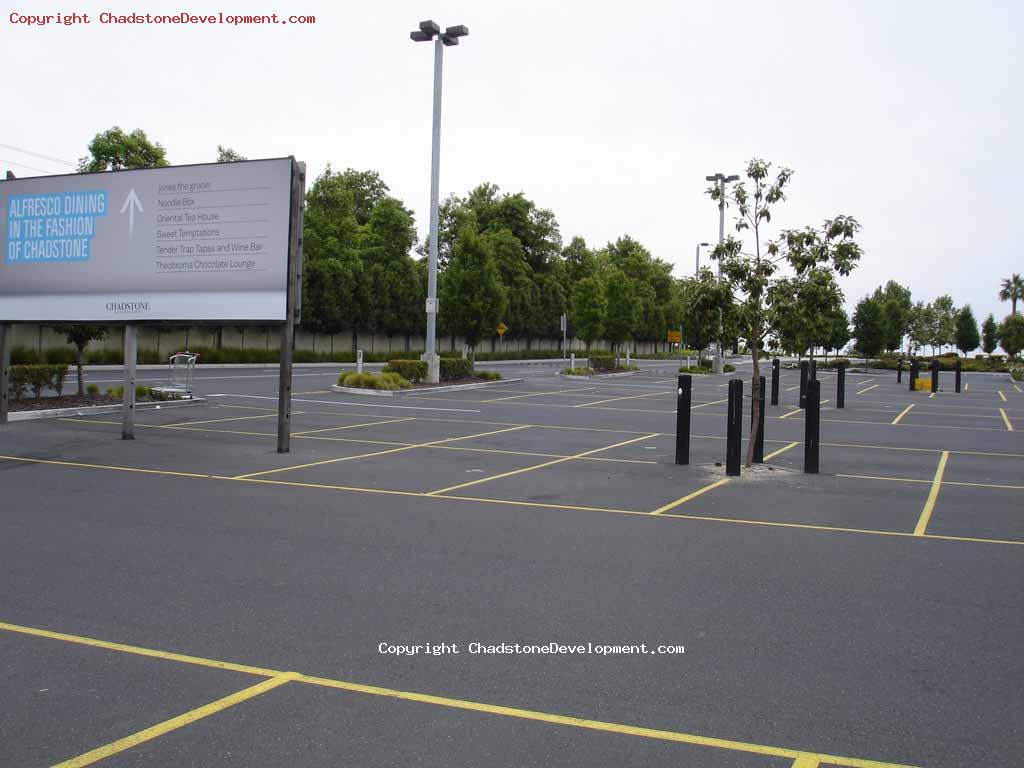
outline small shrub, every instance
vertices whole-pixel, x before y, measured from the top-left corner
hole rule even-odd
[[[679,373],[688,374],[705,375],[709,373],[709,371],[706,367],[690,365],[692,366],[682,366],[678,369]]]
[[[478,371],[474,373],[475,377],[490,381],[498,381],[502,380],[502,374],[495,371]]]
[[[89,383],[86,388],[86,393],[90,396],[94,397],[99,395],[100,389],[98,385],[94,383]]]
[[[575,376],[589,376],[594,374],[594,369],[587,367],[578,367],[574,369],[570,368],[565,368],[560,372],[564,375]]]
[[[1016,381],[1024,381],[1024,368],[1015,368],[1011,373],[1012,378]]]
[[[58,396],[62,395],[65,378],[67,374],[68,366],[63,364],[30,364],[11,366],[9,393],[14,400],[21,399],[30,388],[35,398],[40,398],[44,390],[50,389],[56,392]]]
[[[723,366],[723,372],[727,373],[736,372],[736,367],[731,364],[725,363]]]
[[[616,357],[610,353],[601,351],[596,351],[591,353],[590,358],[590,367],[597,371],[610,371],[615,369]]]
[[[112,396],[118,398],[123,398],[124,394],[124,385],[119,385],[112,390],[108,390],[108,393],[112,393]]]
[[[347,372],[340,375],[338,381],[339,386],[392,391],[412,387],[409,382],[397,374],[392,372],[376,374],[372,373],[365,373]]]
[[[440,363],[440,377],[441,381],[452,381],[472,378],[473,374],[473,361],[468,359],[456,358],[441,358]]]
[[[150,398],[152,390],[148,387],[143,385],[136,385],[135,390],[135,394],[136,400],[141,400]]]
[[[426,361],[419,360],[399,359],[389,360],[383,369],[383,372],[390,373],[396,373],[403,378],[413,383],[417,383],[423,380],[427,374],[428,365]]]

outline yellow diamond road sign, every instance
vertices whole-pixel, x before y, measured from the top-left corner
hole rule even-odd
[[[499,336],[503,336],[509,328],[502,322],[500,322],[497,327],[496,330]]]

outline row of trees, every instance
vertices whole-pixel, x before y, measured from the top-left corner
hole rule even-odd
[[[966,354],[980,348],[987,354],[992,354],[999,344],[1011,356],[1018,355],[1022,345],[1018,340],[1018,325],[1024,325],[1024,319],[1013,313],[998,325],[991,313],[986,319],[980,329],[969,304],[957,309],[950,295],[942,295],[930,302],[912,302],[909,289],[891,280],[858,302],[853,317],[853,334],[858,352],[868,356],[875,356],[882,352],[894,352],[902,349],[904,338],[908,340],[909,351],[914,354],[927,347],[933,354],[951,346]]]

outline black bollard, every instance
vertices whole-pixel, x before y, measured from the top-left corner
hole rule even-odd
[[[938,360],[933,359],[931,363],[931,392],[935,394],[938,390],[939,382],[939,364]]]
[[[961,375],[962,369],[961,362],[960,358],[957,358],[955,364],[955,393],[961,393]]]
[[[810,362],[809,377],[812,380],[816,380],[816,359],[811,358]]]
[[[820,408],[820,382],[812,381],[808,383],[807,404],[805,418],[805,435],[804,472],[815,474],[819,472]]]
[[[691,410],[692,394],[692,377],[687,374],[680,374],[678,378],[677,402],[676,439],[675,461],[676,465],[689,465],[689,459]]]
[[[805,408],[806,404],[808,377],[808,361],[801,361],[800,366],[799,404],[799,408]]]
[[[765,419],[766,381],[764,376],[759,376],[759,383],[760,385],[758,399],[760,406],[761,419],[756,433],[751,436],[755,442],[753,458],[753,462],[758,463],[763,463],[764,459],[764,437]],[[753,430],[753,422],[754,412],[752,407],[751,412],[751,427]]]
[[[740,476],[740,460],[742,433],[742,411],[743,385],[742,380],[734,379],[729,381],[728,390],[727,437],[726,474],[730,476]]]
[[[909,378],[909,391],[914,391],[919,373],[919,364],[916,359],[912,359],[910,363],[908,380]]]
[[[897,383],[902,383],[903,363],[903,359],[901,355],[898,359],[897,368],[897,380],[896,378]]]
[[[776,406],[779,404],[779,388],[780,362],[778,358],[774,358],[772,362],[772,372],[771,395],[771,405]]]
[[[839,363],[837,366],[837,384],[836,407],[841,409],[845,407],[845,371],[846,367],[844,363]]]

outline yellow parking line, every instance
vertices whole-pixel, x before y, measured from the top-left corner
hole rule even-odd
[[[265,677],[271,677],[283,674],[282,671],[246,665],[183,654],[150,649],[36,628],[0,622],[0,630],[31,636],[40,637],[109,650],[195,665],[215,668]]]
[[[719,404],[728,402],[728,398],[724,398],[722,399],[705,402],[699,404],[691,407],[691,410],[694,410],[711,405]]]
[[[379,456],[452,442],[476,438],[528,428],[531,425],[521,425],[519,426],[476,434],[421,443],[408,445],[362,454],[323,460],[299,465],[295,465],[234,476],[233,479],[242,480],[287,471],[307,468],[329,464]]]
[[[1013,431],[1013,427],[1004,409],[1000,407],[999,411],[1005,424],[1008,431]]]
[[[933,392],[929,394],[929,399],[930,399],[934,398],[937,393],[935,392]]]
[[[331,431],[335,431],[365,427],[403,422],[414,420],[417,417],[402,417],[371,422],[345,425],[327,428],[308,430],[292,433],[293,437],[313,434]]]
[[[964,390],[965,392],[969,390],[970,386],[970,382],[966,382],[964,386]]]
[[[820,761],[817,757],[809,755],[802,755],[795,760],[791,765],[790,768],[819,768],[820,764]]]
[[[188,426],[204,424],[208,424],[246,420],[263,419],[277,417],[277,413],[269,413],[265,414],[223,418],[193,421],[189,421],[179,422],[163,425],[167,427]],[[302,412],[296,412],[291,415],[298,415]]]
[[[878,387],[878,384],[873,384],[865,388],[856,392],[856,395],[861,395],[865,393]]]
[[[611,445],[594,449],[569,456],[514,470],[439,489],[425,493],[430,496],[442,494],[468,487],[540,469],[589,456],[594,454],[656,437],[658,433],[653,433]]]
[[[729,482],[729,478],[722,478],[676,500],[652,511],[650,514],[655,515],[662,514],[691,500]]]
[[[632,399],[639,399],[665,395],[666,394],[672,394],[675,390],[664,390],[655,392],[629,396],[622,396],[604,399],[596,401],[573,405],[572,408],[579,408],[591,406],[602,405],[606,403]]]
[[[294,673],[285,673],[268,679],[247,688],[118,740],[69,760],[57,764],[54,768],[78,768],[92,764],[180,728],[274,689],[289,682],[297,680],[300,676]]]
[[[1015,390],[1019,393],[1020,393],[1024,392],[1016,383],[1011,384]]]
[[[794,760],[800,768],[811,765],[810,761],[849,768],[913,768],[907,765],[854,758],[698,735],[538,711],[388,688],[341,680],[295,673],[264,670],[261,674],[269,678],[256,685],[128,738],[132,739],[153,730],[163,728],[163,733],[292,681],[299,683],[352,692],[486,714],[637,737]],[[50,632],[27,627],[0,623],[0,629],[124,651],[138,655],[164,657],[190,663],[190,657],[134,646],[129,646],[83,637]],[[227,666],[225,662],[202,661],[208,666]],[[147,739],[138,739],[124,748]],[[153,733],[146,738],[153,738],[160,733]],[[86,765],[82,762],[67,765]],[[110,750],[105,756],[116,753]]]
[[[1000,397],[1003,402],[1008,402],[1007,398],[1002,390],[999,390],[998,393]]]
[[[799,445],[799,442],[794,441],[789,443],[785,446],[774,451],[764,456],[763,459],[766,462]]]
[[[949,451],[943,451],[940,458],[925,505],[923,509],[914,531],[914,536],[920,536],[925,535],[942,483],[943,476],[949,455]]]
[[[913,409],[915,404],[910,404],[895,417],[891,423],[891,425],[897,425],[910,410]]]
[[[798,408],[783,415],[778,417],[780,419],[784,419],[790,416],[801,413],[803,409]]]

